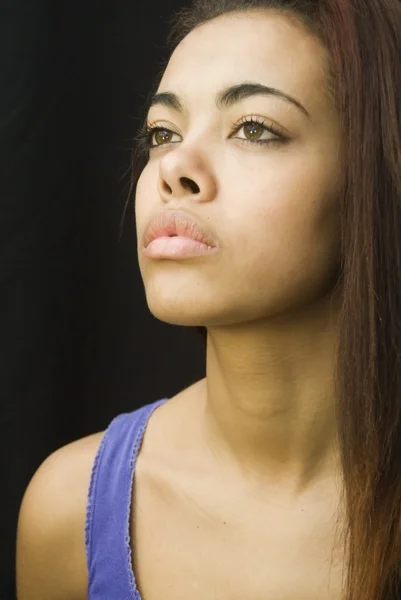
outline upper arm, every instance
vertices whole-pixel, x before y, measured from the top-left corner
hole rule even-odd
[[[47,458],[34,475],[25,493],[20,510],[17,535],[17,556],[16,567],[18,600],[84,600],[86,596],[87,579],[85,549],[85,526],[86,504],[91,468],[101,435],[95,434],[61,448]]]

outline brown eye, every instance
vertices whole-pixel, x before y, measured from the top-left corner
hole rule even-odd
[[[158,129],[153,133],[154,145],[160,145],[171,142],[170,137],[174,134],[166,129]]]
[[[277,126],[271,124],[267,125],[265,121],[260,122],[253,118],[247,118],[242,120],[239,125],[235,126],[233,133],[237,134],[242,130],[242,135],[236,135],[235,138],[247,143],[267,145],[273,145],[277,143],[285,143],[288,139]]]
[[[244,132],[248,138],[248,139],[253,140],[258,139],[262,134],[265,130],[265,126],[264,128],[261,124],[254,122],[243,125]]]

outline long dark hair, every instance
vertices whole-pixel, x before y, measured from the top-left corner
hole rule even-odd
[[[336,371],[336,384],[339,398],[337,412],[342,468],[346,522],[343,539],[347,565],[344,591],[346,600],[399,600],[401,596],[401,233],[401,0],[199,0],[174,15],[169,40],[171,51],[193,29],[203,23],[224,14],[257,9],[272,9],[299,19],[321,40],[330,53],[331,67],[329,80],[342,123],[345,155],[344,191],[340,199],[342,244],[341,261],[342,303]],[[132,192],[147,158],[138,146],[134,153]]]

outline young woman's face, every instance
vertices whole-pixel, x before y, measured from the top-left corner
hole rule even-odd
[[[169,102],[155,104],[149,111],[148,124],[162,129],[152,134],[150,156],[138,182],[136,198],[136,216],[139,262],[150,310],[157,318],[174,324],[214,326],[238,324],[268,318],[318,300],[330,292],[338,273],[340,250],[339,194],[342,188],[341,135],[338,115],[327,91],[328,57],[322,45],[302,27],[288,18],[271,12],[252,12],[222,16],[195,29],[181,43],[172,55],[158,90],[176,95],[180,104]],[[155,215],[177,210],[192,219],[208,234],[216,248],[198,256],[170,259],[144,252],[147,224]],[[243,93],[226,95],[226,100],[218,101],[226,89],[243,83],[274,88],[295,99],[303,108],[277,95],[258,92],[250,86]],[[281,133],[271,133],[269,126]]]

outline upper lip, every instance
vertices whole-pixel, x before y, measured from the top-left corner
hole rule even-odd
[[[214,237],[205,226],[201,225],[198,220],[181,210],[165,210],[153,216],[148,223],[143,236],[143,244],[145,248],[156,238],[163,237],[183,236],[213,247],[217,247]]]

